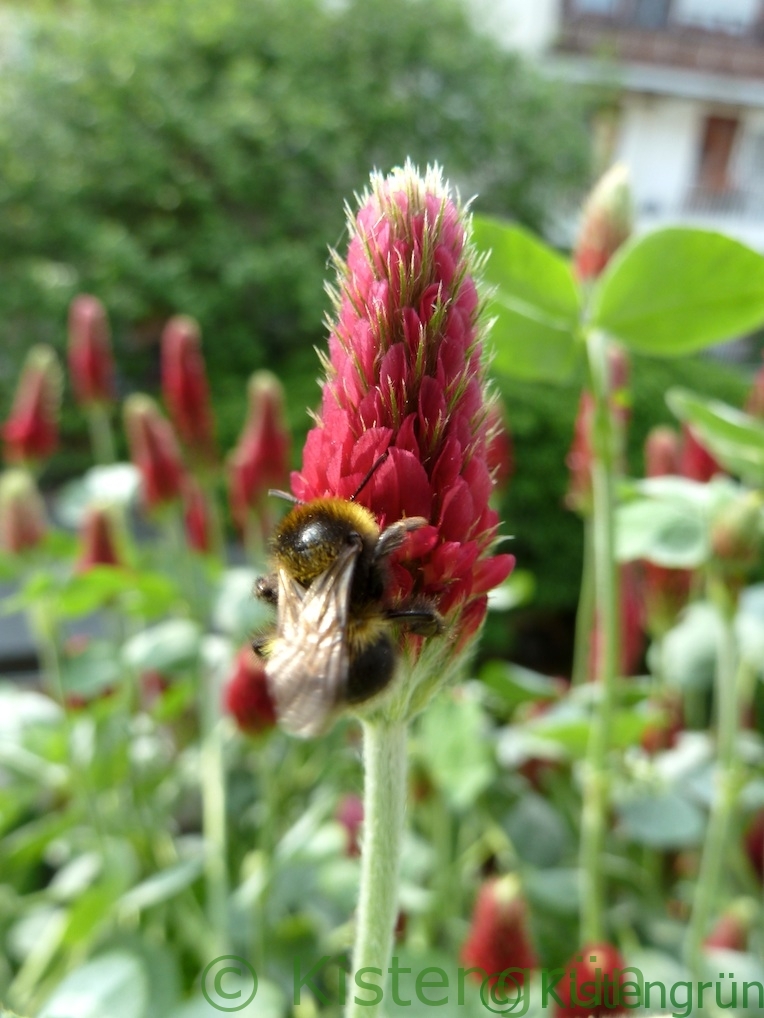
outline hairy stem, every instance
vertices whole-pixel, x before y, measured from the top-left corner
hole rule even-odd
[[[359,979],[383,987],[391,955],[397,911],[398,871],[405,809],[407,760],[406,755],[407,731],[405,722],[364,721],[364,759],[365,773],[364,828],[360,890],[353,964],[355,978],[348,994],[346,1018],[374,1018],[381,1013],[381,1004],[371,1003],[379,995],[359,988]]]
[[[609,782],[607,768],[610,735],[615,704],[615,684],[619,654],[619,623],[620,615],[618,573],[615,558],[615,436],[608,397],[607,342],[601,333],[592,333],[586,338],[595,404],[592,475],[593,499],[593,540],[595,607],[599,639],[596,677],[599,693],[593,718],[584,774],[580,862],[582,890],[581,933],[582,943],[602,941],[605,934],[605,885],[603,867]]]

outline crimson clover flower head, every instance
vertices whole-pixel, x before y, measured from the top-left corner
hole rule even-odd
[[[107,405],[115,401],[116,395],[115,369],[112,352],[109,324],[105,308],[99,299],[89,294],[79,294],[72,302],[69,309],[68,326],[68,358],[70,379],[77,402],[86,407],[96,404]]]
[[[531,938],[528,909],[517,876],[511,873],[503,877],[490,879],[481,886],[475,906],[468,937],[462,948],[461,961],[477,971],[472,974],[481,979],[490,976],[490,985],[496,985],[502,971],[509,968],[525,970],[536,968],[538,961]],[[515,986],[524,985],[524,973],[514,972]],[[507,981],[510,995],[512,981]]]
[[[77,572],[85,572],[97,566],[121,566],[123,562],[119,547],[118,522],[112,507],[96,505],[91,508],[84,519],[81,530],[80,553],[75,568]]]
[[[141,473],[144,501],[147,508],[151,510],[180,500],[185,482],[185,470],[176,436],[171,424],[162,414],[154,399],[139,393],[129,396],[124,405],[124,420],[131,460]]]
[[[5,445],[5,458],[9,464],[38,464],[48,458],[55,450],[58,444],[58,418],[63,386],[63,376],[55,352],[47,345],[35,345],[29,352],[24,363],[9,417],[2,427],[2,434]]]
[[[213,417],[205,365],[201,349],[201,336],[198,324],[193,318],[185,315],[177,315],[169,320],[162,334],[161,351],[162,389],[165,402],[176,430],[191,456],[207,464],[214,463],[216,456],[216,448]]]
[[[337,285],[329,290],[334,305],[321,407],[304,448],[302,470],[291,477],[294,494],[305,502],[323,496],[351,498],[376,462],[385,457],[356,498],[373,512],[382,528],[404,517],[423,516],[430,524],[413,533],[393,565],[393,597],[416,595],[431,599],[447,620],[460,648],[475,634],[485,616],[488,591],[507,577],[515,563],[512,555],[493,553],[499,518],[488,502],[494,485],[489,456],[491,399],[486,395],[484,341],[486,326],[476,282],[476,257],[469,241],[470,221],[435,166],[421,176],[410,163],[386,176],[375,174],[355,213],[348,209],[349,245],[345,260],[335,255]]]

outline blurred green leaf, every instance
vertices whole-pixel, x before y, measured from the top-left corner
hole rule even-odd
[[[488,594],[488,610],[498,612],[506,611],[527,604],[533,600],[536,588],[535,576],[529,570],[515,569],[501,585],[492,589]]]
[[[553,805],[540,795],[530,792],[521,797],[504,819],[504,826],[518,855],[523,861],[545,869],[559,865],[568,851],[573,847],[569,829],[563,819]]]
[[[497,371],[532,380],[565,381],[570,379],[582,355],[582,348],[576,341],[580,310],[580,296],[568,262],[521,226],[476,216],[474,223],[474,240],[480,251],[491,252],[485,271],[486,282],[494,288],[488,311],[496,320],[490,337],[497,353],[493,364]]]
[[[692,425],[701,440],[725,468],[734,474],[758,484],[764,483],[764,422],[720,401],[709,399],[683,389],[674,388],[668,391],[666,398],[669,406],[679,419]]]
[[[709,689],[713,684],[721,636],[721,621],[714,606],[705,602],[696,602],[686,608],[679,621],[664,637],[660,646],[661,653],[660,674],[671,687],[684,689]]]
[[[551,711],[547,714],[527,723],[525,727],[530,734],[547,739],[560,745],[574,757],[584,758],[589,743],[592,721],[588,716],[567,714],[562,712]],[[612,719],[609,734],[609,742],[612,748],[621,749],[638,744],[645,730],[652,721],[647,715],[641,715],[633,711],[616,711]]]
[[[530,701],[545,701],[557,699],[560,694],[560,683],[553,678],[515,664],[498,661],[489,661],[480,669],[479,678],[487,687],[500,696],[510,709],[520,703]]]
[[[115,906],[124,916],[140,912],[170,899],[197,881],[203,872],[204,860],[200,857],[184,860],[173,866],[154,874],[131,889],[119,899]]]
[[[479,703],[464,696],[457,701],[453,695],[445,694],[436,699],[422,716],[416,737],[415,751],[429,772],[434,782],[445,794],[455,809],[460,810],[472,803],[490,784],[496,769],[493,746],[487,735],[486,728],[487,719]]]
[[[696,568],[706,561],[710,552],[707,519],[692,503],[677,500],[637,499],[619,506],[617,510],[616,553],[618,560],[622,562],[644,559],[661,566],[672,568]]]
[[[122,652],[123,661],[129,667],[139,671],[171,671],[192,664],[198,659],[200,647],[201,634],[198,626],[190,620],[178,618],[166,621],[137,634],[125,643]]]
[[[637,796],[626,802],[616,803],[616,810],[624,835],[633,841],[653,848],[667,850],[694,847],[702,843],[705,830],[705,815],[699,807],[678,792],[672,790]]]
[[[667,227],[631,240],[619,251],[595,285],[592,297],[590,324],[611,334],[632,350],[665,356],[675,356],[692,352],[751,331],[764,321],[764,257],[745,245],[721,233],[686,227]]]
[[[89,962],[67,975],[47,1000],[38,1014],[38,1018],[132,1018],[143,1018],[148,1001],[148,985],[145,972],[139,960],[131,954],[112,952]]]

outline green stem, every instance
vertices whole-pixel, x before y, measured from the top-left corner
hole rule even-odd
[[[205,870],[208,917],[215,941],[211,948],[212,956],[226,954],[229,948],[229,916],[228,907],[229,891],[227,857],[226,781],[223,734],[219,705],[219,693],[214,673],[211,669],[204,677],[202,683],[200,709],[202,728],[201,767],[202,819],[205,853]]]
[[[367,973],[365,979],[383,986],[392,951],[393,935],[397,914],[397,893],[399,861],[405,809],[406,789],[406,752],[407,730],[404,722],[364,721],[364,758],[365,774],[364,829],[359,900],[353,966],[356,975],[365,969],[376,969],[382,972],[382,985],[376,973]],[[346,1018],[374,1018],[381,1013],[380,1006],[369,1002],[374,999],[352,981],[348,991]]]
[[[714,909],[725,860],[729,834],[733,819],[740,780],[736,746],[736,739],[740,716],[739,688],[744,684],[746,665],[738,660],[737,645],[733,626],[735,607],[734,600],[720,576],[712,575],[709,580],[709,591],[719,610],[722,626],[716,673],[716,698],[717,760],[714,794],[686,942],[686,960],[698,978],[702,975],[702,947]]]
[[[591,519],[587,516],[584,520],[584,549],[582,575],[578,606],[576,615],[574,657],[572,675],[572,685],[577,686],[587,681],[590,664],[591,640],[594,619],[595,597],[595,580],[593,527]]]
[[[615,685],[619,655],[619,623],[620,615],[618,573],[615,558],[615,436],[608,397],[607,343],[602,333],[592,333],[586,338],[595,406],[594,420],[592,477],[593,497],[593,548],[596,616],[599,635],[597,678],[599,696],[593,718],[584,774],[580,858],[582,903],[581,914],[581,943],[601,941],[604,937],[605,887],[603,867],[609,783],[607,766],[612,719],[615,705]]]
[[[88,406],[86,413],[90,436],[91,446],[94,458],[98,465],[107,465],[115,462],[116,458],[114,437],[108,408],[100,403],[95,403]]]

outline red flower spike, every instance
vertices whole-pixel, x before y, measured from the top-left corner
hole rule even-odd
[[[142,477],[144,498],[148,509],[152,509],[178,501],[181,497],[184,485],[185,473],[177,440],[171,425],[162,415],[152,398],[136,393],[125,402],[124,418],[131,460],[138,469]]]
[[[538,960],[530,939],[527,907],[521,892],[519,880],[514,874],[500,878],[492,878],[482,885],[475,905],[469,934],[460,954],[463,965],[482,970],[472,974],[479,982],[491,975],[490,985],[496,985],[500,973],[505,969],[533,969],[538,965]],[[524,977],[521,972],[514,976],[515,985],[523,985]],[[512,982],[506,988],[510,995]]]
[[[32,476],[25,471],[18,469],[6,471],[0,478],[0,546],[3,550],[12,554],[19,554],[38,546],[45,537],[48,529],[47,517],[43,501]]]
[[[345,262],[337,256],[338,285],[331,293],[334,307],[321,411],[304,447],[302,471],[291,476],[294,494],[305,502],[325,495],[349,499],[382,456],[387,455],[357,495],[357,501],[371,509],[382,527],[406,516],[425,516],[437,533],[428,550],[412,556],[421,534],[399,553],[393,571],[393,598],[414,595],[430,598],[449,621],[458,646],[478,630],[486,612],[486,590],[508,576],[515,562],[511,555],[491,555],[499,518],[487,505],[492,486],[489,452],[491,434],[482,363],[484,330],[481,304],[473,277],[473,253],[468,240],[469,223],[443,183],[439,171],[430,169],[422,180],[409,163],[386,178],[376,174],[357,214],[349,218],[350,242]]]
[[[601,274],[616,251],[629,237],[633,228],[633,203],[627,168],[622,164],[616,164],[603,175],[590,194],[583,208],[580,230],[574,251],[574,270],[581,283],[591,282]]]
[[[50,347],[39,345],[29,351],[24,364],[9,417],[2,429],[7,462],[15,464],[32,464],[48,458],[58,445],[58,419],[63,383],[62,373],[55,353]]]
[[[711,932],[705,939],[702,945],[706,948],[717,948],[742,952],[747,951],[750,932],[755,921],[755,905],[752,909],[750,899],[741,899],[732,904],[723,914],[719,916]]]
[[[211,524],[208,504],[203,490],[196,480],[189,478],[184,489],[184,523],[187,541],[192,549],[203,554],[209,553],[212,547]]]
[[[620,998],[620,989],[624,981],[622,974],[626,964],[620,952],[610,943],[584,945],[566,965],[565,974],[555,988],[555,993],[563,1004],[554,1004],[554,1018],[587,1018],[591,1015],[597,1016],[621,1014],[627,1009],[619,1006]]]
[[[251,376],[248,388],[248,417],[238,443],[228,459],[229,490],[232,513],[238,526],[243,529],[248,513],[258,511],[270,488],[284,488],[288,482],[290,447],[291,443],[288,429],[285,423],[283,389],[278,379],[268,371],[260,371]]]
[[[70,380],[77,402],[82,406],[113,403],[116,397],[115,372],[112,354],[109,324],[105,309],[96,297],[84,294],[75,297],[70,306],[68,325],[69,338],[68,347],[68,359]]]
[[[115,531],[115,521],[112,511],[105,507],[95,507],[88,512],[83,525],[81,535],[81,548],[75,571],[84,572],[98,565],[117,566],[122,565],[121,557],[119,553]]]
[[[196,321],[189,316],[179,315],[169,320],[162,334],[161,345],[161,369],[163,397],[176,430],[191,456],[207,463],[213,462],[216,457],[213,417],[205,366],[201,350],[200,330]]]
[[[704,447],[692,429],[684,423],[682,427],[683,440],[679,471],[682,476],[703,483],[707,482],[718,473],[724,473],[723,469],[708,450]]]
[[[335,815],[340,824],[345,828],[347,836],[346,852],[348,856],[353,857],[361,855],[359,836],[364,818],[364,808],[362,799],[355,795],[347,795],[342,798],[337,808]]]
[[[648,434],[644,449],[645,477],[654,477],[670,475],[678,475],[680,471],[681,445],[679,434],[672,428],[667,426],[656,426]]]
[[[259,734],[273,727],[276,723],[275,709],[269,693],[264,667],[251,648],[247,645],[239,651],[235,660],[233,670],[225,691],[225,707],[232,714],[240,730],[247,734],[254,735]]]

